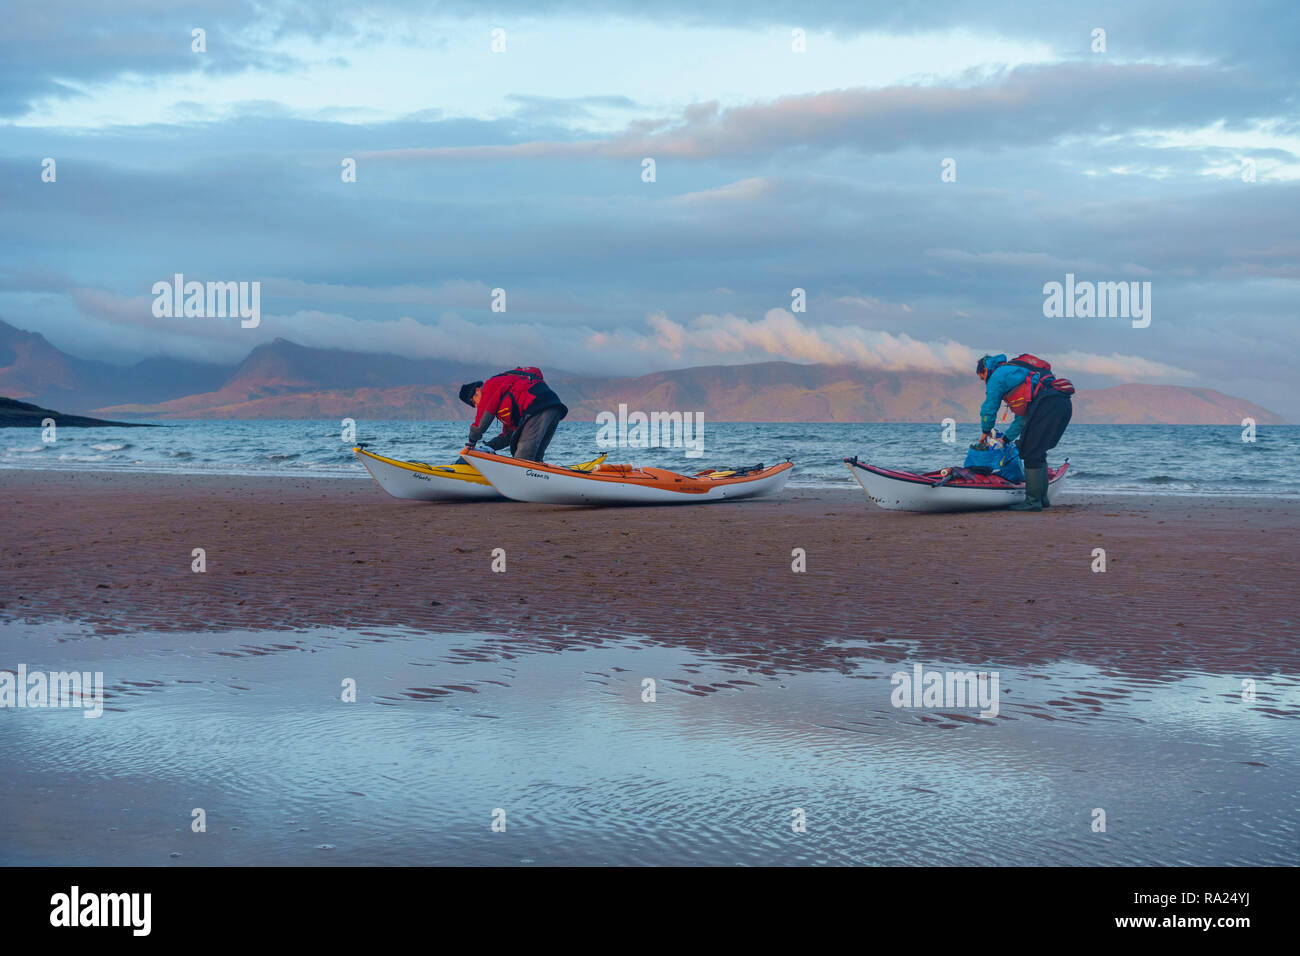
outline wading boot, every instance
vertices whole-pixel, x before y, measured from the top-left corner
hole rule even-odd
[[[1025,468],[1025,497],[1024,501],[1011,506],[1008,510],[1017,511],[1031,511],[1038,512],[1043,510],[1047,479],[1046,468]]]

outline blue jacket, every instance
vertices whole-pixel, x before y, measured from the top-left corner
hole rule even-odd
[[[1003,396],[1019,385],[1034,372],[1019,366],[1007,364],[1007,357],[1004,353],[988,357],[986,368],[991,369],[986,382],[986,397],[980,409],[980,420],[982,432],[991,432],[996,424],[996,419]],[[1005,436],[1008,441],[1014,441],[1024,427],[1024,415],[1017,415],[1005,432]]]

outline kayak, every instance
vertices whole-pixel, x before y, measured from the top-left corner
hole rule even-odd
[[[871,500],[884,509],[920,512],[947,512],[1004,508],[1023,500],[1025,488],[1024,483],[1013,483],[996,476],[975,474],[965,469],[948,469],[922,474],[885,469],[859,461],[855,458],[846,458],[845,463]],[[1051,491],[1059,491],[1069,468],[1068,460],[1058,468],[1048,468],[1048,486]]]
[[[435,501],[472,501],[499,500],[503,497],[471,464],[435,465],[397,460],[378,455],[355,446],[353,452],[380,486],[393,497],[406,500]],[[589,470],[596,467],[604,458],[603,454],[598,459],[575,466],[576,470]]]
[[[655,504],[690,504],[755,497],[776,492],[784,487],[794,466],[789,462],[766,468],[761,465],[743,469],[709,469],[689,476],[657,468],[603,464],[587,472],[541,463],[524,461],[479,451],[466,450],[462,453],[496,489],[509,498],[525,502],[580,505]]]

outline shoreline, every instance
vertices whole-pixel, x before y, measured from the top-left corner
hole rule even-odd
[[[77,463],[66,465],[17,465],[0,463],[0,476],[10,472],[58,474],[75,473],[88,478],[94,476],[148,476],[179,479],[194,478],[243,479],[357,481],[373,482],[373,478],[360,465],[358,471],[335,471],[323,470],[310,472],[236,471],[166,471],[156,467],[95,469],[80,468]],[[1177,491],[1118,489],[1079,489],[1075,483],[1063,494],[1070,499],[1103,498],[1164,498],[1223,499],[1227,501],[1300,502],[1300,491],[1267,493],[1255,490],[1238,492],[1210,491]],[[862,494],[861,487],[850,477],[837,482],[801,480],[797,472],[791,476],[788,487],[797,490],[834,492],[847,491]]]

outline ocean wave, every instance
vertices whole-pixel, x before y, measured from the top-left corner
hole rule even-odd
[[[1068,456],[1074,466],[1065,492],[1131,494],[1149,496],[1227,494],[1294,498],[1300,485],[1299,426],[1262,429],[1258,445],[1224,440],[1237,429],[1146,426],[1123,427],[1073,425],[1049,458],[1054,465]],[[4,437],[27,439],[31,444],[0,449],[0,468],[62,468],[71,471],[151,471],[160,473],[301,476],[371,479],[339,440],[334,422],[173,422],[167,429],[110,439],[101,432],[47,448],[34,428]],[[924,472],[962,462],[962,445],[940,445],[931,425],[821,423],[801,436],[799,424],[710,424],[708,457],[686,460],[678,449],[618,449],[612,458],[692,473],[707,465],[778,461],[791,454],[797,467],[790,483],[806,495],[814,488],[857,488],[841,458],[852,453],[894,468]],[[371,422],[360,439],[397,458],[450,462],[463,446],[465,422]],[[589,429],[567,426],[557,434],[548,458],[580,462],[594,456]]]

